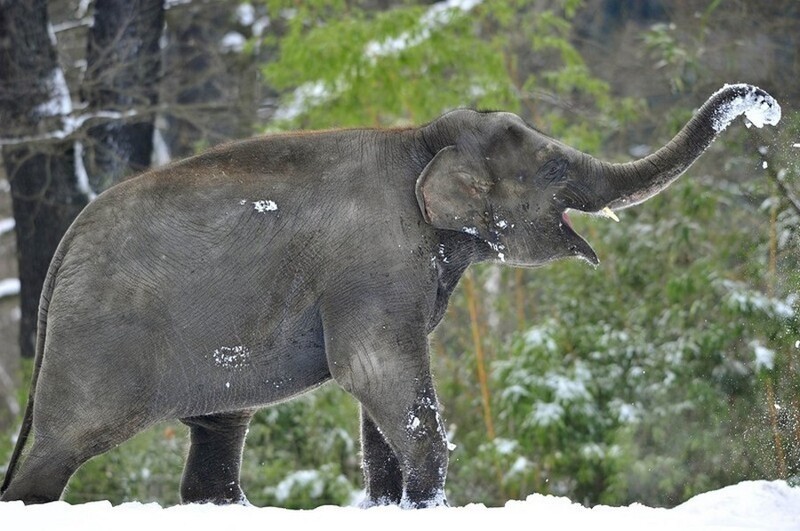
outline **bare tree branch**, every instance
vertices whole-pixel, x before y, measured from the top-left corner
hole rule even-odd
[[[112,120],[119,120],[135,116],[138,114],[136,110],[129,110],[124,112],[112,111],[98,111],[90,113],[86,113],[76,116],[67,115],[62,117],[63,126],[62,129],[51,131],[36,135],[30,135],[7,138],[0,137],[0,146],[8,146],[42,142],[53,140],[62,140],[66,139],[80,130],[87,121],[91,120],[102,119],[107,121]]]

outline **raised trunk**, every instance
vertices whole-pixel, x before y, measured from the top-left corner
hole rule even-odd
[[[764,124],[776,125],[782,116],[780,106],[768,93],[749,84],[727,85],[710,97],[707,101],[669,143],[651,155],[639,160],[621,164],[610,164],[590,158],[589,182],[582,182],[581,204],[569,205],[584,211],[598,211],[605,207],[620,209],[638,204],[661,192],[691,166],[716,138],[737,116],[744,115],[755,126],[760,127]]]

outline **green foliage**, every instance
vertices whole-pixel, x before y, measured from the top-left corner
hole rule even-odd
[[[292,508],[307,508],[322,505],[346,505],[352,502],[356,492],[362,487],[359,453],[358,428],[359,414],[354,400],[336,386],[330,385],[313,393],[258,413],[251,424],[244,456],[242,481],[251,502],[257,505],[271,505]]]
[[[274,86],[286,92],[283,112],[271,128],[318,128],[360,125],[390,125],[425,122],[450,109],[466,106],[519,112],[556,136],[585,149],[598,149],[603,139],[602,129],[574,120],[575,113],[613,127],[633,119],[640,104],[630,99],[612,101],[609,86],[591,74],[581,56],[570,40],[571,20],[579,3],[574,0],[555,2],[548,8],[541,8],[533,1],[507,0],[480,4],[468,12],[453,8],[436,11],[427,6],[408,4],[380,12],[365,12],[330,2],[308,2],[297,8],[294,2],[268,1],[271,13],[295,7],[285,32],[276,43],[280,50],[278,59],[264,67],[264,76]],[[547,59],[547,67],[531,74],[523,63],[536,55]],[[547,100],[559,105],[546,105]]]
[[[183,463],[188,450],[188,429],[177,423],[159,425],[138,435],[117,448],[91,460],[80,468],[70,481],[64,499],[71,503],[81,503],[100,500],[108,500],[115,504],[131,501],[147,502],[156,501],[164,505],[173,505],[179,503],[179,487]]]

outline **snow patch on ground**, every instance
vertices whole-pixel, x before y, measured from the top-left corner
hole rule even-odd
[[[577,529],[652,530],[741,528],[771,530],[800,530],[800,488],[789,487],[785,481],[747,481],[700,495],[673,509],[653,508],[638,504],[622,507],[597,506],[586,508],[565,498],[535,494],[522,501],[511,501],[501,508],[488,508],[480,504],[457,507],[407,511],[395,506],[378,506],[365,510],[352,507],[323,506],[313,510],[294,510],[240,506],[189,505],[163,508],[156,504],[127,503],[113,508],[109,502],[97,502],[74,506],[59,502],[41,505],[25,506],[20,502],[0,502],[0,522],[24,522],[27,529],[57,529],[61,531],[126,530],[186,528],[205,529],[256,529],[268,522],[271,528],[312,529],[322,522],[335,529],[372,529],[393,530],[454,528],[459,529],[505,528],[517,530],[522,522],[534,523],[538,529]],[[314,483],[317,478],[314,473],[300,473],[290,481]]]

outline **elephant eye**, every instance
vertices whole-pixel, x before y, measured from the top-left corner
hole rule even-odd
[[[563,159],[556,159],[546,162],[538,171],[536,177],[548,183],[553,183],[561,180],[564,178],[568,164],[567,160]]]

